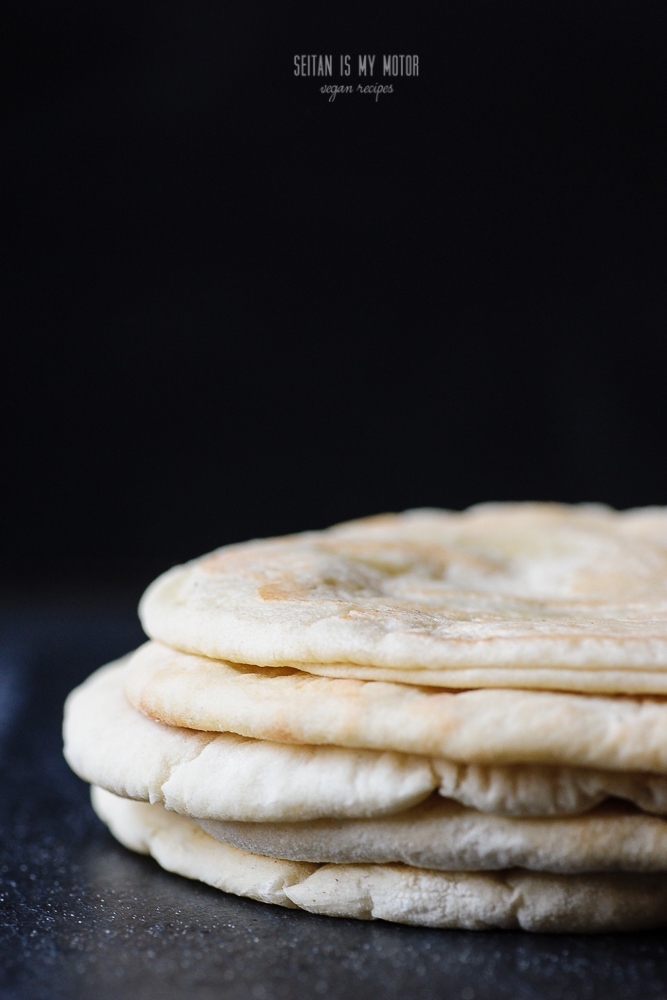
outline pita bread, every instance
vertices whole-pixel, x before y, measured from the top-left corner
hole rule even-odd
[[[139,853],[152,855],[163,868],[192,879],[197,879],[224,891],[270,903],[290,907],[296,906],[285,894],[285,887],[301,881],[316,870],[317,866],[312,864],[278,860],[247,853],[212,839],[190,820],[165,810],[160,804],[151,804],[118,797],[94,785],[91,789],[91,800],[94,810],[122,845]]]
[[[381,919],[400,923],[439,928],[486,929],[497,928],[549,932],[603,932],[650,929],[667,923],[667,875],[606,873],[582,875],[555,875],[513,870],[498,873],[439,872],[400,865],[326,865],[322,867],[295,862],[279,861],[237,850],[209,837],[192,821],[167,812],[160,806],[123,800],[100,789],[92,789],[93,806],[115,836],[130,849],[152,854],[165,869],[202,881],[226,891],[281,905],[293,905],[314,913],[360,919]]]
[[[663,926],[667,920],[667,876],[627,874],[556,875],[512,870],[501,873],[464,873],[436,872],[399,865],[328,865],[319,869],[305,881],[287,888],[286,895],[300,907],[313,913],[360,919],[374,919],[435,928],[482,930],[497,928],[553,933],[585,933],[639,930]]]
[[[602,506],[542,504],[485,504],[463,512],[415,511],[352,522],[323,531],[229,546],[165,574],[149,587],[140,604],[141,621],[150,637],[187,652],[260,666],[293,666],[332,676],[398,680],[453,688],[493,686],[598,692],[667,694],[667,510],[658,508],[618,513]]]
[[[579,817],[519,818],[485,814],[436,797],[408,811],[389,817],[366,820],[321,820],[309,823],[226,823],[198,820],[208,834],[242,849],[273,857],[324,863],[403,863],[421,868],[464,871],[495,870],[518,867],[541,872],[576,873],[603,871],[667,872],[667,820],[638,812],[627,806],[608,804]]]
[[[577,768],[528,765],[486,766],[471,764],[459,764],[434,758],[431,763],[440,779],[439,794],[482,812],[512,816],[565,816],[583,814],[610,797],[627,800],[647,813],[667,815],[667,777],[636,773],[623,773]]]
[[[667,701],[660,699],[583,696],[579,694],[492,689],[451,693],[399,684],[320,678],[293,669],[257,668],[183,654],[156,643],[147,643],[133,654],[125,678],[125,694],[136,708],[162,723],[208,731],[228,731],[275,742],[321,744],[402,751],[485,765],[534,764],[667,774]]]
[[[123,696],[123,685],[133,666],[130,658],[100,669],[69,696],[64,712],[65,758],[81,778],[129,798],[165,803],[172,810],[193,817],[242,821],[298,821],[328,817],[368,817],[400,812],[427,798],[437,787],[446,796],[479,809],[513,815],[560,815],[584,812],[610,796],[626,798],[649,812],[667,812],[667,778],[638,773],[621,774],[585,769],[524,766],[486,767],[399,753],[334,747],[289,745],[244,738],[231,733],[204,733],[154,722],[133,709]]]
[[[497,668],[430,670],[403,670],[346,664],[302,664],[298,665],[298,669],[329,678],[383,681],[414,685],[463,690],[482,688],[513,688],[542,691],[578,692],[584,694],[599,694],[652,695],[667,696],[667,678],[659,672],[643,672],[633,668],[631,676],[627,670],[564,670],[539,667],[537,663],[522,671],[519,664],[513,668],[503,669]],[[536,645],[534,651],[536,659],[547,650]]]
[[[174,728],[156,723],[135,711],[125,699],[122,691],[126,662],[101,668],[67,698],[64,724],[65,756],[72,769],[83,779],[125,797],[163,803],[175,812],[204,818],[248,821],[299,820],[329,816],[372,816],[406,809],[431,794],[439,779],[426,758],[397,753],[289,745],[253,740],[228,733],[214,734]]]

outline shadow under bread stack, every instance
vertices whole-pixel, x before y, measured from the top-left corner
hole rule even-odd
[[[100,669],[69,696],[64,717],[65,756],[76,773],[92,784],[93,807],[123,845],[154,857],[164,868],[239,895],[322,914],[449,928],[521,928],[538,931],[634,930],[667,924],[667,508],[649,508],[619,513],[598,505],[485,504],[461,513],[421,510],[354,521],[325,531],[229,546],[161,576],[145,593],[139,612],[150,642],[115,664]]]

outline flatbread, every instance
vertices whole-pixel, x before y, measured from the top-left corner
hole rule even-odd
[[[147,643],[132,655],[125,682],[125,694],[138,710],[163,723],[206,731],[232,731],[250,737],[288,743],[326,744],[363,748],[393,750],[446,758],[451,761],[484,765],[537,764],[667,774],[667,702],[661,698],[597,697],[579,694],[491,689],[453,693],[392,683],[321,678],[290,668],[257,668],[180,653],[157,643]]]
[[[133,709],[123,696],[123,686],[133,668],[131,658],[100,669],[68,697],[64,715],[65,758],[79,777],[131,799],[164,802],[172,810],[193,817],[242,821],[297,821],[327,817],[369,817],[400,812],[427,798],[433,790],[477,809],[513,815],[558,815],[582,813],[610,796],[625,798],[649,812],[667,813],[667,777],[638,773],[618,773],[565,767],[464,765],[445,760],[387,751],[282,744],[246,738],[229,733],[207,733],[159,724]]]
[[[72,769],[85,780],[128,798],[162,803],[178,813],[206,818],[248,821],[293,820],[331,816],[373,816],[402,810],[427,797],[438,784],[438,777],[426,758],[391,752],[288,745],[248,739],[231,733],[215,734],[175,728],[156,723],[133,709],[123,696],[123,679],[127,664],[123,661],[100,669],[66,699],[64,726],[65,756]]]
[[[440,779],[439,794],[482,812],[512,816],[571,816],[587,812],[608,798],[625,799],[645,812],[660,815],[667,815],[667,777],[638,773],[622,773],[580,768],[525,765],[488,766],[472,764],[460,764],[434,758],[431,763]]]
[[[625,874],[554,875],[515,870],[496,873],[439,872],[400,865],[328,865],[318,868],[308,864],[273,860],[229,847],[206,835],[194,822],[165,811],[162,806],[122,800],[100,789],[92,789],[92,801],[97,813],[117,838],[130,849],[152,854],[162,867],[229,892],[285,906],[294,905],[313,913],[360,919],[375,919],[436,928],[487,929],[497,928],[549,932],[605,932],[649,929],[667,924],[667,875]]]
[[[667,872],[667,820],[633,810],[631,806],[607,804],[581,816],[550,818],[505,817],[485,814],[436,797],[410,810],[390,817],[365,820],[323,820],[307,823],[232,823],[198,820],[208,834],[239,848],[272,857],[323,863],[403,863],[421,868],[464,871],[495,870],[518,867],[541,872],[578,873],[601,871]]]
[[[287,888],[286,895],[301,908],[317,914],[360,919],[378,919],[405,924],[438,928],[481,930],[497,928],[553,933],[587,933],[641,930],[663,926],[667,921],[667,876],[632,874],[555,875],[512,870],[501,873],[466,873],[436,872],[399,865],[328,865],[319,869],[305,881]]]
[[[663,507],[619,513],[603,506],[542,504],[486,504],[458,513],[430,510],[369,518],[317,532],[229,546],[165,574],[149,587],[140,604],[141,621],[150,637],[187,652],[259,666],[292,666],[333,676],[399,680],[453,688],[493,686],[598,692],[667,694],[667,512]]]
[[[131,850],[154,857],[163,868],[192,879],[197,879],[226,892],[292,908],[296,905],[285,894],[285,887],[302,881],[317,869],[318,865],[273,859],[244,852],[215,840],[206,834],[192,821],[164,809],[161,805],[134,801],[116,796],[94,785],[91,789],[91,801],[95,811],[120,843]]]

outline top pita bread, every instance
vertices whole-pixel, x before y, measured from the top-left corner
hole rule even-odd
[[[150,636],[182,651],[259,666],[291,666],[326,675],[398,681],[448,687],[517,687],[617,693],[667,693],[667,508],[650,508],[619,513],[603,506],[540,504],[484,504],[460,513],[424,510],[354,521],[323,531],[230,546],[163,574],[146,592],[139,608],[144,627]]]

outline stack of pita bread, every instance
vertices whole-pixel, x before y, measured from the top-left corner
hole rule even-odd
[[[438,927],[517,928],[540,931],[605,931],[654,927],[667,921],[667,507],[618,512],[598,505],[485,504],[460,513],[424,509],[350,522],[325,531],[229,546],[162,575],[141,599],[140,618],[151,641],[125,659],[100,669],[68,697],[65,721],[65,754],[74,771],[93,785],[93,806],[120,842],[155,857],[164,868],[240,895],[316,913]]]

